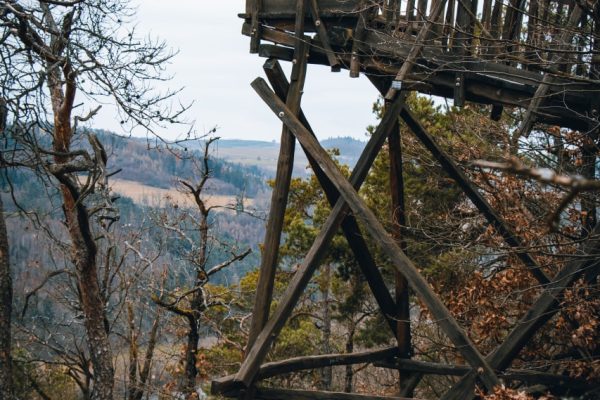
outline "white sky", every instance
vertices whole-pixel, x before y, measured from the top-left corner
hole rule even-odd
[[[180,50],[168,70],[174,77],[172,87],[185,87],[180,99],[184,102],[195,101],[187,119],[196,121],[196,130],[202,134],[217,125],[217,135],[227,139],[279,140],[281,124],[249,85],[257,76],[263,76],[262,67],[265,59],[249,53],[249,38],[241,34],[242,20],[236,16],[245,10],[245,0],[137,0],[139,7],[138,34],[147,33],[165,40],[172,48]],[[303,108],[318,137],[322,139],[339,136],[350,136],[365,140],[365,127],[375,121],[370,109],[378,94],[364,75],[357,79],[350,78],[347,71],[332,73],[327,66],[309,66],[303,99]],[[107,107],[96,119],[96,127],[122,132],[117,119]]]

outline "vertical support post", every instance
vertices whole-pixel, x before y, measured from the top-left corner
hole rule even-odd
[[[422,22],[426,21],[427,17],[427,0],[418,0],[417,11],[417,20]]]
[[[359,48],[364,37],[368,20],[371,13],[370,6],[367,1],[361,1],[361,4],[358,16],[358,20],[353,34],[352,48],[350,66],[350,71],[349,76],[352,78],[357,78],[360,74],[360,63]]]
[[[469,45],[471,41],[469,36],[470,26],[471,25],[470,16],[466,8],[465,1],[459,0],[457,5],[456,28],[454,35],[452,47],[453,55],[459,60],[463,60],[468,53]],[[458,107],[464,106],[465,98],[465,72],[459,71],[455,73],[454,94],[454,105]]]
[[[491,25],[492,1],[493,0],[484,0],[484,2],[482,12],[482,18],[481,22],[483,26],[486,30],[490,31]]]
[[[406,242],[403,238],[403,228],[406,224],[404,184],[403,173],[402,158],[401,135],[398,122],[388,138],[388,145],[390,169],[390,176],[391,206],[392,236],[406,255],[407,251],[407,246]],[[395,278],[395,287],[397,310],[397,338],[399,353],[399,357],[407,359],[411,358],[411,344],[409,290],[408,282],[404,276],[400,273],[396,271]],[[401,391],[406,388],[405,382],[408,375],[399,370],[399,386]],[[402,395],[411,397],[410,392]]]
[[[406,12],[408,25],[410,31],[410,23],[414,21],[415,19],[415,0],[408,0],[407,3],[407,8]]]
[[[452,43],[449,40],[452,35],[453,30],[454,20],[455,0],[448,0],[448,6],[446,12],[444,24],[444,28],[442,34],[442,46],[445,51],[447,51]]]
[[[285,212],[293,168],[295,138],[285,125],[282,130],[280,150],[275,180],[276,185],[273,190],[264,243],[264,249],[261,260],[259,280],[257,286],[256,300],[254,305],[253,314],[249,335],[247,349],[251,348],[258,335],[268,320],[273,291],[279,247]],[[299,0],[297,5],[296,22],[296,43],[294,55],[294,64],[292,68],[290,83],[286,104],[290,110],[298,114],[305,80],[307,63],[307,48],[303,38],[306,9],[305,0]]]
[[[251,32],[250,53],[258,53],[260,44],[261,34],[261,28],[259,18],[259,14],[262,9],[262,0],[252,0],[250,5],[247,10],[251,12]]]

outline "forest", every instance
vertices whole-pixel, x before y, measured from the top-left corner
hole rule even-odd
[[[346,12],[342,4],[320,21],[319,2],[298,0],[290,29],[285,14],[247,8],[243,31],[251,37],[251,51],[268,57],[264,70],[273,90],[260,78],[251,85],[283,123],[279,157],[275,169],[219,158],[219,128],[200,133],[186,118],[191,106],[179,100],[180,89],[161,90],[176,56],[167,44],[136,30],[136,5],[116,0],[0,0],[0,400],[221,399],[425,399],[478,398],[491,400],[600,399],[600,247],[597,114],[579,122],[570,110],[556,111],[556,81],[546,82],[546,119],[529,120],[532,108],[526,110],[474,85],[463,90],[459,71],[452,100],[442,82],[447,71],[440,67],[440,81],[431,73],[408,90],[394,85],[411,74],[410,68],[430,68],[414,59],[445,2],[432,3],[430,19],[415,25],[416,39],[396,74],[377,75],[394,67],[375,56],[359,65],[353,35],[328,43],[325,28],[341,9],[346,19],[358,16],[357,28],[390,26],[392,2],[371,1],[365,10]],[[299,105],[309,54],[301,50],[315,45],[314,62],[367,75],[381,91],[371,107],[377,124],[363,127],[366,144],[348,137],[317,141]],[[548,3],[545,18],[560,27],[577,18],[585,32],[571,41],[578,47],[555,79],[564,79],[570,69],[582,77],[571,86],[598,85],[597,47],[599,3]],[[124,137],[94,126],[96,117],[107,101],[116,108],[115,115],[129,135]],[[492,1],[485,1],[483,23],[472,23],[471,44],[483,46],[482,32],[491,29]],[[507,98],[521,96],[532,68],[508,83]],[[497,1],[496,18],[507,20],[521,5]],[[277,58],[284,60],[293,57],[289,86],[283,85]],[[160,201],[141,200],[133,195],[134,184],[161,195]],[[559,82],[565,104],[589,101]],[[302,37],[307,14],[317,35]],[[542,16],[541,3],[529,8],[530,15]],[[423,95],[425,86],[448,99]],[[174,140],[165,133],[177,129],[186,132]],[[493,73],[478,84],[498,83]],[[258,43],[273,37],[278,46]],[[359,40],[370,43],[367,32]]]

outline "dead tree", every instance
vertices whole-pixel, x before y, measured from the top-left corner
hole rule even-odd
[[[113,360],[106,317],[106,301],[98,272],[98,251],[94,233],[94,212],[88,206],[89,194],[108,189],[102,186],[106,177],[105,160],[100,152],[89,152],[82,148],[80,124],[91,119],[100,108],[94,105],[82,115],[76,115],[79,97],[111,96],[119,108],[123,124],[131,126],[142,125],[153,131],[158,125],[158,121],[175,122],[181,111],[162,107],[174,93],[158,93],[149,88],[149,82],[164,79],[155,71],[172,56],[163,43],[140,40],[134,31],[115,34],[115,25],[122,26],[133,10],[125,2],[107,0],[93,3],[78,1],[38,2],[0,1],[0,17],[2,44],[0,48],[2,95],[7,104],[9,129],[4,137],[13,145],[5,150],[4,160],[8,165],[32,169],[50,185],[59,188],[73,266],[84,322],[89,353],[93,370],[92,399],[112,399],[114,380]]]
[[[197,181],[179,180],[183,193],[192,197],[196,207],[193,211],[182,211],[172,222],[167,218],[162,219],[158,222],[164,230],[173,232],[178,240],[188,242],[190,249],[183,257],[183,261],[189,263],[193,268],[193,281],[186,285],[187,289],[181,293],[173,291],[164,290],[159,294],[154,296],[153,300],[161,307],[174,314],[185,319],[187,326],[184,355],[185,375],[180,389],[190,400],[196,392],[196,382],[198,374],[197,363],[197,356],[202,318],[204,314],[209,308],[223,305],[218,298],[212,298],[205,288],[211,277],[234,263],[243,260],[252,250],[248,249],[242,251],[235,248],[230,249],[230,257],[221,263],[211,264],[210,255],[211,248],[219,241],[210,230],[210,218],[215,209],[226,205],[209,205],[207,201],[208,193],[207,189],[212,173],[210,162],[210,145],[219,138],[210,138],[205,142],[203,154],[196,164],[195,172],[198,176]],[[191,235],[194,231],[198,232],[198,238],[194,239]]]

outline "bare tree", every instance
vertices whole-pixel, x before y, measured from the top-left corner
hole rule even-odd
[[[10,270],[8,238],[4,215],[4,207],[0,196],[0,398],[5,399],[12,399],[14,391],[12,383],[11,337],[12,292],[12,282]],[[4,131],[6,127],[6,109],[4,100],[0,97],[0,133]]]
[[[211,307],[222,304],[219,300],[211,298],[204,287],[213,275],[250,254],[251,250],[239,251],[235,248],[231,249],[229,259],[211,266],[209,254],[211,247],[217,239],[211,234],[209,218],[212,212],[217,206],[210,206],[206,200],[206,188],[211,176],[210,159],[209,149],[211,144],[219,138],[211,138],[206,141],[202,158],[196,168],[199,172],[197,183],[186,180],[180,180],[183,191],[192,197],[196,206],[197,216],[193,216],[186,212],[181,213],[178,220],[172,221],[165,220],[161,223],[165,229],[175,233],[179,239],[188,242],[190,249],[184,256],[187,262],[193,266],[193,281],[183,293],[174,291],[164,291],[154,298],[155,302],[169,311],[184,318],[187,322],[185,357],[185,377],[181,389],[189,399],[195,393],[196,381],[198,371],[196,366],[198,345],[200,337],[200,324],[202,315]],[[196,242],[191,235],[191,231],[197,231],[199,236]],[[191,221],[192,227],[188,230],[182,220]]]
[[[107,194],[106,156],[100,143],[93,135],[88,135],[86,144],[78,124],[89,120],[99,111],[99,106],[88,105],[109,95],[118,107],[123,124],[132,127],[140,124],[153,133],[165,122],[176,122],[185,108],[174,109],[164,103],[176,93],[156,93],[153,82],[163,80],[162,67],[172,56],[163,43],[139,38],[134,30],[127,30],[125,23],[134,13],[128,2],[109,0],[87,2],[82,0],[64,1],[13,1],[0,1],[0,55],[1,97],[6,99],[9,127],[5,136],[4,160],[7,165],[30,168],[59,190],[71,259],[76,280],[79,303],[82,310],[89,354],[93,370],[92,399],[113,399],[114,372],[104,298],[106,292],[98,273],[98,250],[93,224],[100,222],[105,211],[112,208],[108,196],[100,206],[90,206],[90,200],[94,194]],[[76,110],[89,107],[83,115],[76,115]]]

